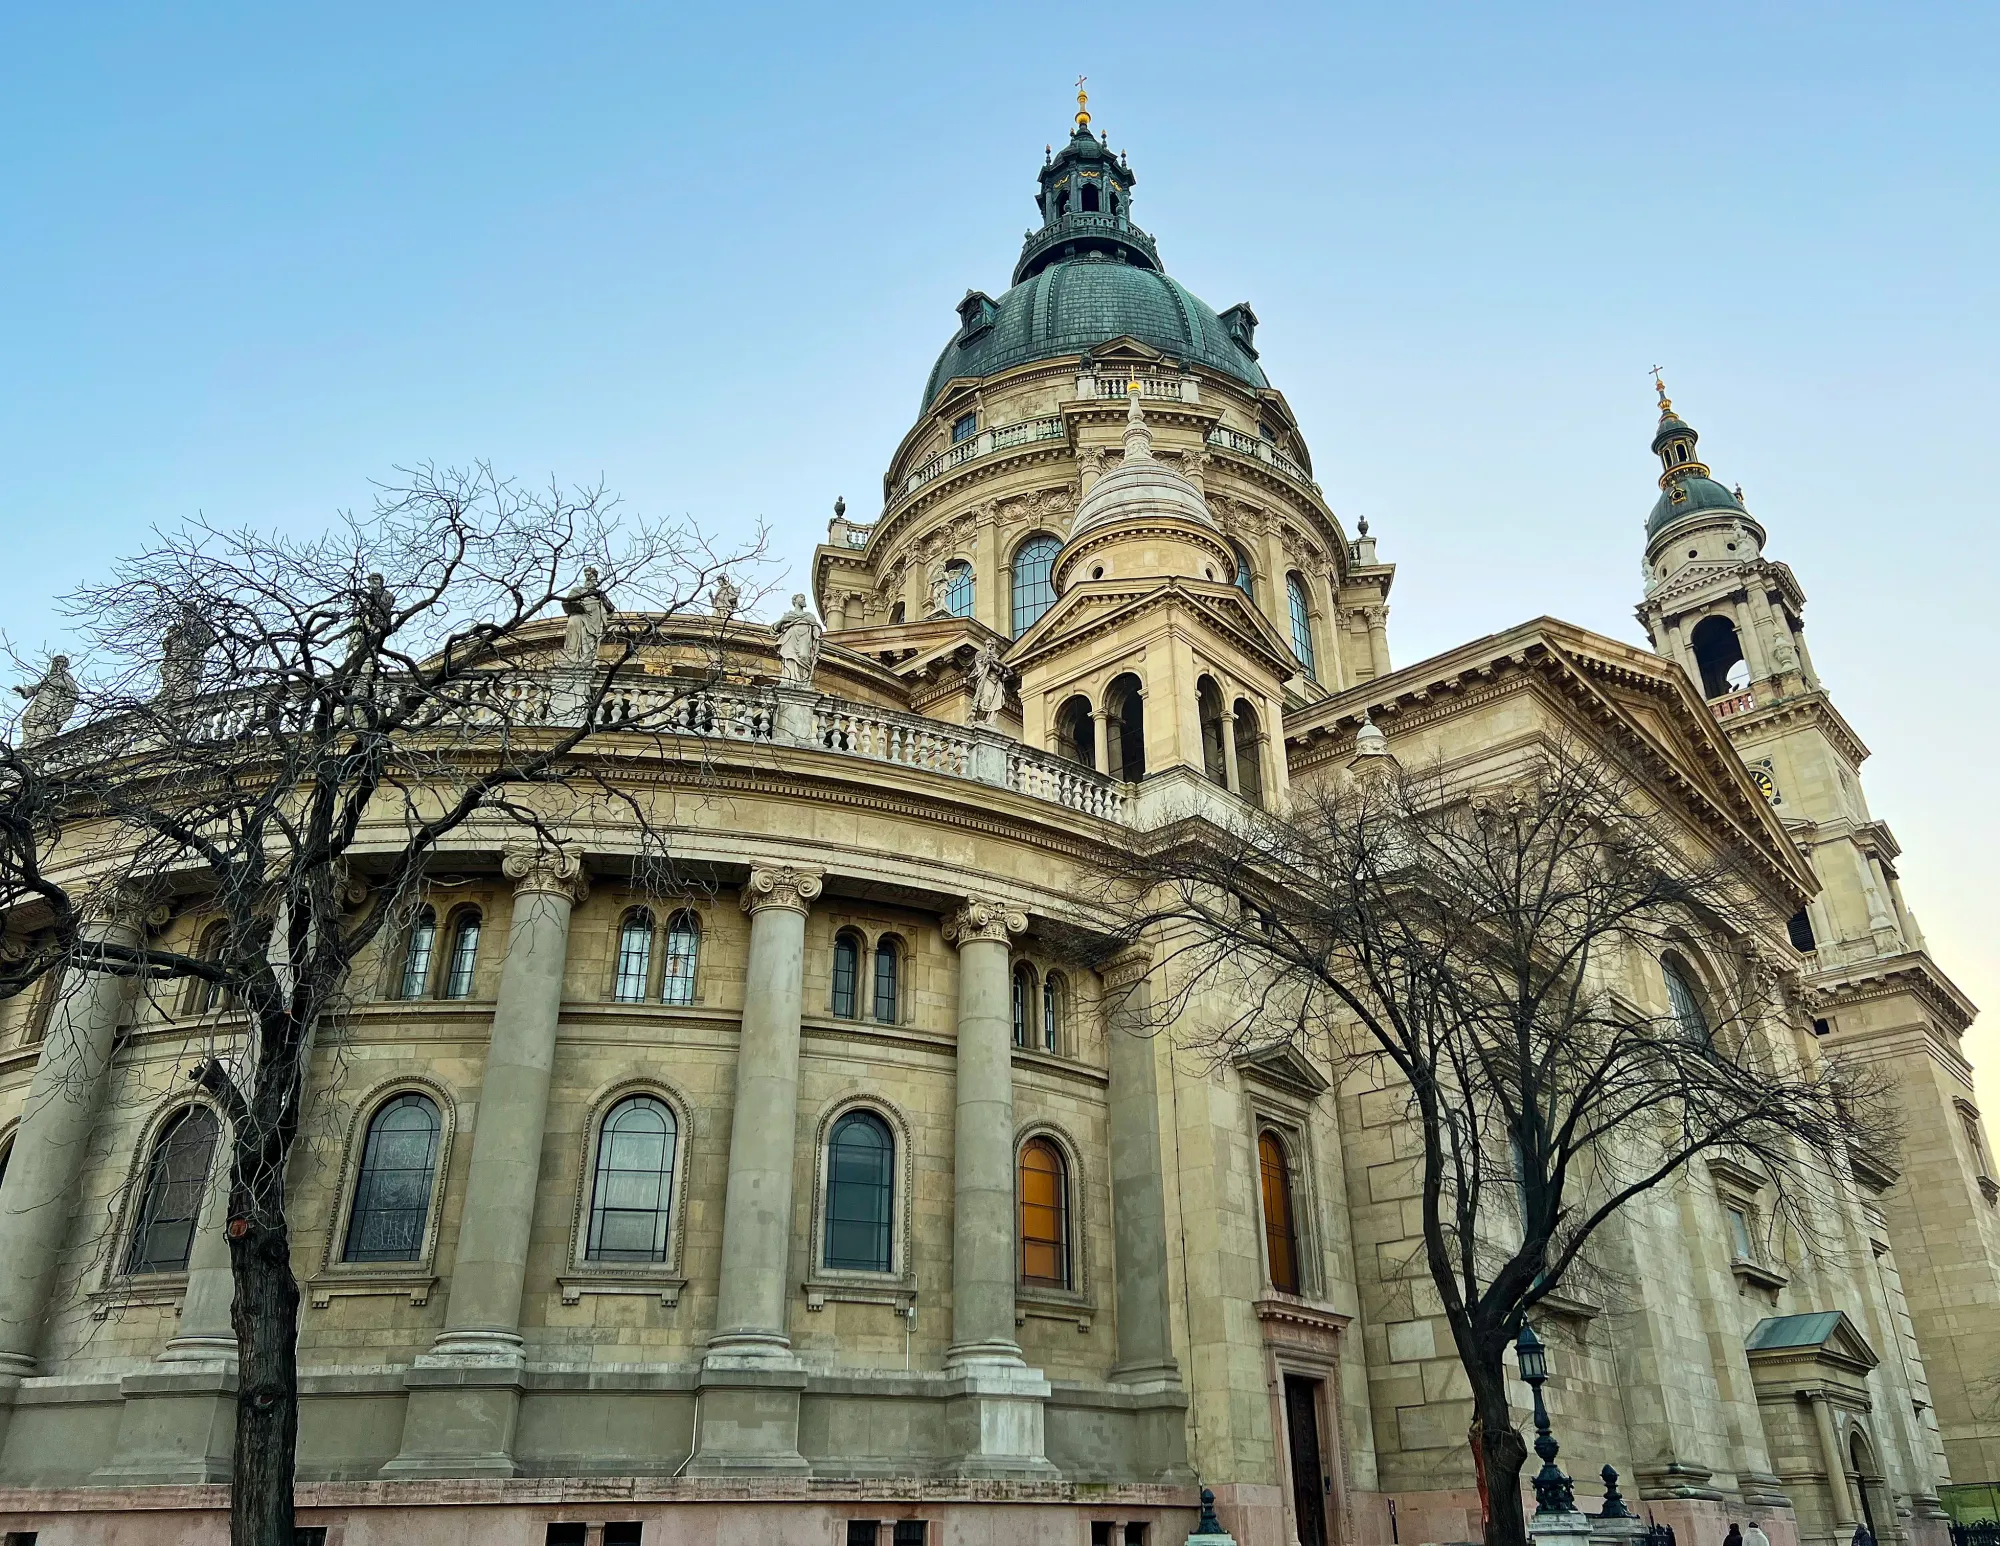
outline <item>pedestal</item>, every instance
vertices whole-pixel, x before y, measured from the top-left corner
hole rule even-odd
[[[1543,1512],[1538,1510],[1529,1520],[1529,1537],[1543,1546],[1589,1546],[1595,1521],[1580,1512]]]
[[[807,1380],[803,1367],[789,1355],[732,1354],[713,1348],[704,1360],[697,1395],[697,1418],[693,1458],[686,1469],[688,1475],[803,1475],[811,1470],[798,1448],[800,1399]]]
[[[122,1378],[118,1434],[111,1462],[92,1473],[92,1482],[101,1485],[133,1486],[227,1482],[232,1478],[238,1372],[233,1358],[191,1363]]]
[[[959,1455],[953,1473],[970,1478],[1053,1480],[1061,1474],[1045,1455],[1044,1409],[1053,1389],[1039,1370],[997,1365],[963,1365],[947,1385],[946,1428],[951,1448]]]

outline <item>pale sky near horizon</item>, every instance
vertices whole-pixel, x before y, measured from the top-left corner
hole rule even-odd
[[[1657,362],[1717,475],[1745,495],[1807,591],[1809,640],[1839,707],[1876,754],[1863,770],[1871,805],[1903,842],[1905,887],[1943,967],[2000,1019],[2000,955],[1986,924],[2000,835],[1991,792],[1997,734],[1984,679],[1997,562],[1989,493],[2000,346],[1994,295],[2000,10],[1939,4],[1191,6],[1164,0],[1141,8],[348,6],[314,15],[253,5],[0,8],[0,117],[10,166],[0,217],[1,631],[27,651],[62,643],[52,598],[188,516],[311,531],[401,463],[484,459],[521,478],[608,482],[635,510],[688,515],[726,539],[768,519],[785,591],[800,585],[835,494],[865,519],[967,287],[1001,293],[1017,251],[1043,146],[1066,132],[1075,74],[1089,74],[1095,119],[1138,172],[1133,210],[1173,274],[1216,308],[1251,301],[1264,365],[1297,411],[1330,502],[1346,523],[1365,513],[1397,573],[1389,636],[1399,665],[1543,613],[1636,642],[1642,519],[1656,494],[1649,367]],[[1999,1104],[2000,1032],[1982,1024],[1967,1042]]]

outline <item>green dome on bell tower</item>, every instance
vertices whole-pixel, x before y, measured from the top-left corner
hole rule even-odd
[[[972,290],[959,305],[961,328],[941,354],[927,381],[923,405],[927,409],[948,381],[985,376],[1038,360],[1081,354],[1120,336],[1130,336],[1172,358],[1218,371],[1255,389],[1268,386],[1253,341],[1257,318],[1243,303],[1220,315],[1165,273],[1153,238],[1131,221],[1132,189],[1138,178],[1125,155],[1115,155],[1091,126],[1082,91],[1073,132],[1061,151],[1048,153],[1039,174],[1036,200],[1042,223],[1027,233],[1008,290],[997,299]]]

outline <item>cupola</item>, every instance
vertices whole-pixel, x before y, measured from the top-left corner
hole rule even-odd
[[[1069,535],[1055,561],[1052,578],[1058,593],[1074,581],[1109,578],[1118,580],[1180,578],[1229,582],[1236,573],[1236,557],[1208,508],[1202,492],[1190,480],[1152,455],[1153,436],[1144,414],[1138,381],[1129,384],[1123,461],[1097,479],[1080,502]]]

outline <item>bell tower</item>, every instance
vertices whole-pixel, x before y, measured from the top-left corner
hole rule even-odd
[[[2000,1472],[2000,1301],[2000,1190],[1960,1039],[1976,1008],[1933,961],[1899,882],[1895,836],[1869,810],[1858,771],[1869,750],[1837,709],[1814,667],[1803,628],[1804,592],[1788,566],[1765,557],[1766,530],[1698,457],[1698,437],[1657,384],[1660,416],[1651,447],[1661,461],[1660,493],[1646,524],[1645,593],[1637,614],[1656,652],[1681,664],[1814,870],[1823,889],[1790,924],[1815,1033],[1839,1053],[1880,1064],[1895,1088],[1906,1134],[1900,1157],[1856,1156],[1856,1176],[1886,1239],[1877,1256],[1897,1264],[1935,1405],[1917,1418],[1928,1446],[1941,1446],[1952,1474],[1974,1481]]]

